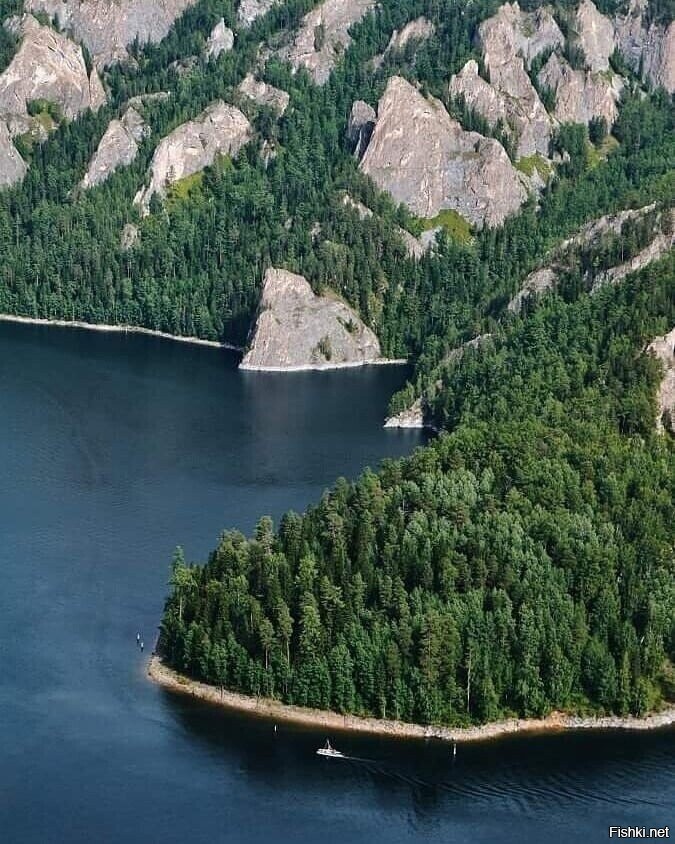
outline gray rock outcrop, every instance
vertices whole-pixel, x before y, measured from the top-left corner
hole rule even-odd
[[[405,203],[413,213],[426,218],[435,217],[441,210],[452,209],[475,225],[499,225],[526,200],[527,192],[518,173],[500,144],[475,132],[467,132],[449,116],[442,104],[434,99],[427,100],[409,83],[400,77],[392,77],[378,106],[377,122],[360,167],[380,188],[389,192],[396,201]]]
[[[531,297],[536,297],[541,295],[545,292],[555,288],[558,278],[557,274],[552,267],[545,267],[534,271],[527,276],[520,289],[509,302],[507,307],[510,312],[515,313],[520,313],[526,301]]]
[[[537,55],[547,49],[558,47],[564,45],[564,37],[548,8],[541,8],[531,13],[522,12],[517,2],[505,4],[499,8],[496,14],[480,25],[478,35],[487,67],[498,66],[504,63],[506,59],[521,55],[528,67]]]
[[[139,238],[139,228],[135,225],[131,223],[126,223],[123,228],[120,239],[120,245],[123,250],[127,251],[133,247],[137,242]]]
[[[164,196],[168,186],[213,164],[217,155],[235,155],[250,138],[252,132],[250,123],[240,110],[221,101],[216,101],[196,118],[179,126],[161,141],[155,151],[150,167],[150,180],[148,185],[137,194],[134,203],[140,205],[143,214],[147,214],[152,195]]]
[[[497,55],[492,51],[492,63],[489,67],[491,83],[487,82],[479,76],[477,63],[470,59],[460,73],[452,77],[450,83],[450,94],[455,97],[461,96],[467,105],[483,116],[493,129],[500,120],[506,129],[510,128],[515,132],[517,140],[516,157],[530,156],[538,153],[547,157],[553,125],[525,69],[522,58],[518,56],[506,56],[497,63]]]
[[[422,16],[412,21],[411,21],[399,30],[394,31],[388,44],[385,50],[385,54],[394,51],[401,51],[411,42],[421,42],[428,39],[434,34],[435,30],[434,24]]]
[[[7,126],[5,122],[0,120],[0,187],[7,187],[16,184],[22,180],[27,170],[27,166],[23,159],[13,144],[11,136]]]
[[[363,18],[375,5],[376,0],[322,0],[324,1],[305,16],[292,44],[280,51],[280,58],[289,61],[295,70],[305,67],[319,86],[326,82],[336,62],[352,41],[348,33],[352,26]]]
[[[653,355],[662,363],[664,374],[657,392],[657,430],[664,431],[664,419],[668,422],[671,432],[675,424],[675,326],[668,334],[655,338],[647,348],[647,352]]]
[[[673,247],[675,240],[675,235],[658,232],[648,244],[630,259],[606,270],[595,276],[591,291],[591,295],[607,284],[617,284],[631,273],[637,272],[660,258]]]
[[[265,275],[260,306],[249,349],[241,364],[241,369],[290,371],[300,369],[319,369],[362,364],[381,360],[380,344],[376,336],[345,303],[330,295],[317,296],[304,277],[282,269],[269,268]]]
[[[550,57],[540,72],[538,78],[541,84],[551,89],[555,94],[555,103],[554,117],[561,122],[571,122],[588,124],[594,117],[604,117],[609,127],[613,124],[618,114],[618,102],[624,82],[618,75],[597,72],[573,69],[566,60],[554,53]]]
[[[241,26],[246,27],[250,26],[257,18],[262,16],[268,12],[275,4],[276,0],[241,0],[237,12],[238,19]]]
[[[205,48],[205,54],[208,59],[217,59],[220,54],[232,50],[234,43],[234,34],[232,30],[226,26],[223,18],[221,18],[212,30],[207,40]]]
[[[348,121],[346,134],[348,142],[353,150],[355,156],[360,159],[367,147],[377,118],[375,110],[367,103],[362,100],[358,100],[353,103]]]
[[[413,402],[411,406],[405,409],[397,414],[387,417],[384,424],[383,428],[410,429],[422,429],[426,427],[425,422],[425,416],[422,398],[420,397]]]
[[[675,21],[666,26],[656,23],[648,24],[645,20],[645,13],[647,6],[647,0],[631,0],[626,14],[616,16],[614,22],[616,46],[632,69],[636,72],[642,70],[643,77],[649,80],[655,87],[662,86],[671,94],[675,89]]]
[[[87,109],[97,110],[107,99],[96,70],[88,74],[81,47],[62,34],[58,33],[50,27],[41,25],[31,14],[9,19],[4,25],[21,40],[18,49],[7,68],[0,76],[0,114],[25,114],[28,102],[43,99],[58,105],[65,118],[71,119]]]
[[[583,51],[588,69],[595,72],[609,69],[609,59],[614,49],[614,26],[612,21],[600,13],[592,0],[582,0],[574,19],[574,28],[577,42]]]
[[[166,36],[175,21],[195,0],[106,0],[25,0],[26,10],[42,12],[58,20],[60,28],[71,34],[73,38],[86,46],[98,68],[127,59],[129,55],[126,47],[138,39],[139,43],[158,42]]]
[[[126,166],[132,163],[138,152],[139,144],[149,132],[149,127],[135,109],[129,107],[122,118],[112,120],[108,126],[90,162],[86,172],[81,182],[81,187],[86,189],[103,183],[117,167]]]
[[[263,106],[274,109],[279,115],[283,115],[290,101],[290,97],[287,92],[277,88],[258,79],[251,74],[248,74],[239,85],[238,90],[241,94]]]

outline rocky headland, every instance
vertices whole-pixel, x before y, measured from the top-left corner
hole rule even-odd
[[[283,371],[336,368],[371,363],[383,362],[378,339],[349,306],[331,294],[317,295],[303,276],[281,269],[269,268],[265,275],[258,315],[252,332],[249,348],[241,364],[241,369]]]

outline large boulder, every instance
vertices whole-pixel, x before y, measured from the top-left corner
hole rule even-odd
[[[241,369],[290,371],[301,369],[319,369],[362,364],[381,360],[380,344],[376,336],[345,303],[331,295],[316,295],[304,277],[282,269],[269,268],[265,275],[259,311],[248,351],[241,364]]]
[[[121,166],[127,166],[132,163],[138,152],[139,144],[149,132],[149,128],[143,119],[134,108],[128,108],[123,117],[111,121],[104,134],[81,182],[81,187],[86,189],[103,183],[115,169]]]
[[[609,59],[614,50],[614,29],[613,22],[608,18],[600,13],[592,0],[582,0],[574,19],[574,26],[577,42],[583,51],[587,68],[593,71],[603,71],[609,69]]]
[[[0,120],[0,187],[6,187],[20,182],[23,178],[27,170],[27,166],[23,159],[13,144],[11,135],[5,122]]]
[[[252,74],[248,74],[242,81],[238,87],[238,91],[247,98],[252,100],[260,105],[271,108],[276,111],[279,115],[283,115],[290,101],[290,97],[288,93],[265,82],[256,78]]]
[[[613,124],[618,114],[618,103],[623,86],[623,79],[615,74],[573,69],[565,59],[553,53],[538,75],[540,84],[551,89],[555,95],[555,104],[554,117],[561,122],[588,123],[594,118],[601,117],[605,119],[609,127]]]
[[[88,73],[81,47],[62,34],[39,23],[31,14],[9,19],[4,25],[21,40],[19,47],[8,67],[0,76],[0,114],[26,114],[28,102],[39,100],[45,100],[57,105],[66,118],[71,119],[86,109],[97,110],[107,99],[96,70]]]
[[[363,18],[367,12],[374,8],[376,0],[325,0],[305,16],[292,44],[280,51],[280,57],[289,61],[295,70],[305,67],[318,85],[325,84],[336,62],[351,42],[349,31],[352,26]]]
[[[58,20],[60,27],[86,46],[98,68],[129,58],[127,47],[137,39],[139,43],[158,42],[166,36],[175,21],[195,0],[106,0],[25,0],[26,10],[44,13]]]
[[[477,133],[464,131],[459,123],[452,119],[438,100],[425,98],[408,82],[400,77],[392,77],[378,106],[378,117],[369,145],[359,167],[381,188],[389,192],[396,201],[405,203],[419,217],[432,218],[445,209],[453,210],[474,224],[499,225],[527,199],[527,192],[518,173],[500,144]]]
[[[675,21],[666,26],[655,22],[649,23],[644,19],[648,0],[631,0],[628,10],[625,14],[617,15],[614,21],[616,46],[632,69],[636,72],[641,71],[644,78],[648,79],[655,87],[662,86],[671,94],[675,89]]]
[[[140,206],[143,214],[147,214],[151,198],[155,195],[164,196],[168,186],[213,164],[217,155],[235,155],[251,137],[252,130],[249,122],[240,110],[221,101],[216,101],[196,118],[179,126],[161,141],[155,151],[150,167],[150,180],[148,185],[137,194],[134,202]]]

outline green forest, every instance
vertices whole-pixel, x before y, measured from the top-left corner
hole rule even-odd
[[[317,292],[332,287],[378,335],[384,355],[412,362],[410,382],[390,403],[396,413],[422,395],[438,437],[406,459],[386,462],[352,482],[342,479],[304,514],[287,513],[277,526],[263,516],[252,537],[226,531],[206,563],[193,564],[177,549],[157,648],[164,660],[180,672],[215,685],[291,703],[428,724],[464,725],[509,715],[540,716],[557,709],[582,713],[643,714],[675,699],[675,460],[672,430],[656,433],[656,389],[664,372],[645,346],[675,324],[674,254],[590,296],[589,277],[648,244],[657,215],[672,208],[675,192],[675,129],[672,96],[644,85],[629,70],[609,139],[605,122],[557,127],[552,147],[559,160],[547,185],[499,228],[473,229],[450,221],[422,259],[408,257],[398,227],[417,235],[434,224],[395,204],[361,173],[345,135],[352,103],[360,98],[375,107],[391,74],[403,75],[440,100],[463,126],[499,138],[513,159],[513,139],[448,95],[448,81],[471,57],[480,61],[476,28],[502,5],[494,0],[384,0],[351,31],[352,42],[323,87],[272,56],[259,70],[260,45],[276,46],[316,2],[289,0],[240,30],[233,0],[198,0],[158,45],[131,45],[132,60],[104,70],[108,104],[69,123],[53,112],[56,127],[42,143],[21,135],[15,143],[30,167],[21,184],[0,192],[0,314],[138,326],[244,346],[258,305],[263,274],[272,265],[304,274]],[[255,129],[254,138],[235,158],[222,157],[197,177],[178,185],[141,220],[133,203],[160,138],[219,98],[242,107]],[[656,210],[601,245],[578,250],[556,289],[515,315],[506,307],[527,276],[583,225],[603,215],[653,203]],[[163,91],[172,95],[137,105],[151,129],[132,165],[119,168],[103,184],[85,191],[77,187],[109,122],[123,113],[130,98]],[[238,98],[238,83],[256,67],[264,79],[291,94],[284,116]],[[435,25],[433,35],[413,49],[389,52],[375,70],[370,60],[383,53],[393,32],[422,14]],[[234,49],[212,62],[202,57],[207,37],[219,18],[238,31]],[[0,27],[0,72],[18,48],[15,37]],[[650,19],[672,21],[672,3],[651,0]],[[346,192],[375,212],[365,220],[342,201]],[[122,245],[121,232],[131,222],[140,232],[133,246]],[[19,0],[0,0],[1,19],[21,10]],[[489,341],[453,356],[462,343],[489,333]],[[564,0],[554,6],[561,24],[575,4]],[[597,3],[607,15],[621,7],[617,0]]]
[[[158,647],[171,666],[207,682],[296,704],[429,723],[456,725],[505,715],[540,716],[554,709],[641,714],[675,695],[675,570],[672,545],[675,517],[675,463],[671,441],[655,432],[655,390],[661,367],[643,351],[647,340],[671,327],[675,318],[673,254],[619,286],[568,303],[552,296],[530,317],[513,321],[499,343],[465,354],[445,377],[434,413],[448,431],[406,460],[384,462],[378,472],[366,471],[354,484],[341,480],[303,515],[288,512],[277,529],[263,517],[250,540],[237,532],[225,532],[205,566],[188,566],[178,550]]]

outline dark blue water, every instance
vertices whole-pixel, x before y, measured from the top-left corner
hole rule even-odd
[[[509,740],[461,748],[454,761],[446,746],[341,736],[340,748],[369,762],[337,762],[316,757],[313,750],[326,736],[281,725],[276,736],[270,724],[225,713],[167,693],[147,681],[134,636],[139,628],[151,646],[160,616],[172,550],[180,541],[191,559],[203,558],[225,526],[250,530],[260,514],[303,508],[340,474],[351,476],[383,457],[406,453],[421,441],[418,433],[387,431],[380,428],[388,398],[406,376],[400,369],[384,368],[286,376],[239,373],[226,353],[146,338],[0,325],[0,842],[244,842],[533,842],[606,841],[609,824],[659,826],[675,821],[675,732],[580,734]]]

